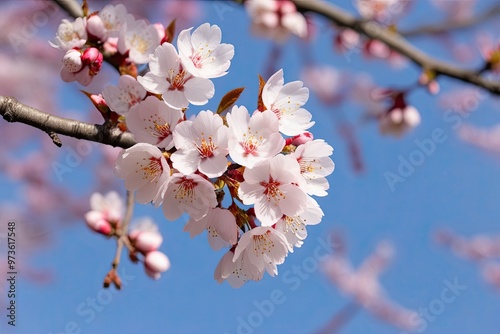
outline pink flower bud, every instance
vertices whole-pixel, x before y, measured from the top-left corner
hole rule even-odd
[[[135,235],[135,247],[140,251],[144,253],[155,251],[159,248],[163,241],[161,234],[157,232],[147,231],[142,231]]]
[[[99,16],[95,14],[94,15],[90,15],[87,19],[87,24],[86,26],[88,34],[96,39],[104,42],[107,38],[108,32],[100,16]]]
[[[154,279],[158,279],[160,277],[160,273],[167,271],[170,267],[170,262],[167,256],[161,252],[158,251],[148,252],[144,260],[145,268],[147,274]]]
[[[89,74],[92,76],[96,75],[99,71],[102,65],[103,60],[103,56],[99,51],[98,49],[92,47],[85,50],[82,56],[82,61],[84,65],[88,65],[89,69]]]
[[[108,235],[110,234],[112,229],[110,223],[106,220],[101,212],[95,211],[89,211],[89,212],[85,214],[85,220],[87,225],[93,230],[104,235]]]
[[[306,132],[303,133],[292,138],[292,142],[291,143],[296,146],[298,146],[306,143],[307,142],[312,141],[314,138],[312,133],[306,131]]]
[[[68,50],[62,60],[64,70],[68,72],[73,73],[77,72],[81,70],[83,66],[82,61],[82,55],[80,51],[79,50],[71,49],[72,50]]]

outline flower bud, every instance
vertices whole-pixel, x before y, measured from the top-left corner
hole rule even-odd
[[[155,251],[159,248],[163,241],[161,234],[157,232],[147,231],[142,231],[137,233],[135,237],[135,246],[138,251],[145,253]]]
[[[93,230],[104,235],[109,235],[111,232],[112,228],[110,223],[105,219],[101,212],[95,211],[91,211],[85,214],[85,220],[87,225]]]
[[[82,55],[80,51],[79,50],[71,49],[72,50],[68,50],[62,60],[64,70],[68,72],[73,73],[77,72],[81,70],[83,66],[82,61]]]
[[[170,267],[170,262],[167,256],[161,252],[157,251],[153,251],[146,254],[144,261],[146,273],[153,279],[157,279],[160,277],[160,273],[167,271]]]
[[[291,143],[293,145],[298,146],[306,143],[307,142],[312,141],[314,138],[312,133],[306,131],[306,132],[303,133],[292,138]]]
[[[87,23],[86,27],[88,34],[96,39],[104,42],[107,38],[108,32],[100,16],[96,14],[91,14],[87,19]]]
[[[102,65],[103,60],[103,56],[99,51],[98,49],[92,47],[87,49],[83,52],[82,59],[82,61],[84,65],[88,65],[89,69],[89,74],[92,76],[96,75],[99,71]]]

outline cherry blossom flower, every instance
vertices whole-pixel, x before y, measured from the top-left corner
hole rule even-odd
[[[438,243],[447,247],[457,256],[478,263],[480,272],[486,282],[496,288],[500,288],[500,263],[497,261],[500,257],[500,235],[491,235],[481,234],[466,238],[449,231],[440,231],[436,234],[435,238]]]
[[[301,213],[305,210],[307,201],[307,196],[303,190],[297,185],[301,180],[300,173],[300,167],[297,161],[289,156],[278,155],[251,168],[246,168],[243,175],[245,181],[241,183],[238,190],[238,194],[244,204],[249,205],[254,204],[256,217],[260,220],[263,226],[271,226],[277,222],[283,215],[291,216],[295,216]]]
[[[325,104],[333,104],[341,101],[345,92],[346,88],[348,88],[350,84],[350,78],[332,66],[322,65],[324,66],[308,66],[303,70],[302,75],[304,82],[315,95]]]
[[[283,263],[290,249],[290,247],[284,235],[272,227],[264,226],[258,226],[244,233],[238,242],[234,252],[233,262],[236,262],[241,256],[242,260],[242,264],[241,268],[245,275],[251,277],[256,276],[265,269],[269,275],[274,276],[278,274],[277,265]]]
[[[269,78],[262,91],[262,99],[266,109],[272,111],[277,117],[279,121],[279,131],[286,135],[291,136],[297,135],[304,132],[315,123],[311,121],[312,115],[305,109],[301,108],[307,101],[309,97],[309,92],[308,88],[304,87],[302,81],[296,81],[284,84],[283,70],[279,70]]]
[[[124,208],[122,198],[114,190],[104,195],[97,193],[93,193],[90,198],[90,206],[91,210],[85,214],[85,220],[88,226],[93,230],[102,234],[107,235],[111,233],[112,229],[117,227],[120,223],[122,218]]]
[[[326,190],[330,187],[325,177],[329,175],[333,172],[335,166],[333,162],[329,157],[333,152],[333,148],[321,139],[306,142],[306,143],[297,147],[297,149],[289,155],[296,159],[300,166],[300,171],[306,182],[306,192],[311,195],[322,196],[326,196],[327,194]]]
[[[371,19],[376,20],[382,22],[387,22],[393,21],[394,17],[402,13],[406,6],[408,1],[404,0],[356,0],[355,3],[357,9],[362,16],[367,19]]]
[[[170,261],[167,256],[163,253],[159,251],[153,251],[147,253],[144,260],[145,270],[148,276],[156,280],[160,278],[161,273],[167,271],[170,267]]]
[[[293,252],[293,247],[300,247],[307,236],[306,226],[319,224],[324,214],[317,202],[312,197],[308,197],[306,208],[303,212],[295,216],[283,216],[276,224],[275,228],[283,234],[290,246],[290,252]]]
[[[337,238],[335,245],[334,253],[322,263],[322,268],[328,279],[337,286],[342,293],[353,298],[355,302],[376,316],[404,330],[413,330],[419,319],[418,314],[399,305],[388,299],[385,292],[377,278],[391,259],[393,254],[393,247],[389,242],[385,241],[379,243],[376,248],[374,253],[369,257],[355,270],[350,262],[346,257],[343,240]]]
[[[121,27],[120,33],[117,46],[118,50],[121,54],[125,54],[128,50],[128,58],[129,60],[138,64],[143,64],[149,62],[149,57],[158,46],[160,43],[160,37],[154,25],[150,25],[144,20],[135,20],[132,15],[128,14],[126,20],[126,24]]]
[[[340,29],[335,39],[335,45],[337,49],[341,52],[347,52],[351,50],[357,50],[359,47],[361,39],[359,33],[354,30],[350,29]]]
[[[184,175],[180,173],[176,173],[172,175],[164,196],[163,207],[163,211],[166,219],[173,221],[179,218],[186,211],[192,219],[199,220],[207,215],[209,210],[217,205],[216,197],[213,184],[201,176],[196,174],[188,175]]]
[[[263,278],[264,270],[260,269],[249,260],[248,256],[248,252],[244,252],[242,256],[239,257],[233,262],[234,254],[234,250],[230,250],[224,254],[224,255],[219,262],[214,273],[214,278],[219,284],[226,280],[234,288],[239,288],[246,282],[250,280],[258,281]]]
[[[381,116],[379,123],[379,129],[382,134],[389,134],[398,137],[404,134],[412,129],[416,127],[420,124],[421,120],[420,114],[416,108],[412,106],[406,106],[402,108],[396,108],[392,109],[387,113]]]
[[[88,48],[81,55],[81,67],[79,64],[76,52],[80,52],[75,50],[69,50],[63,59],[63,65],[60,74],[63,81],[68,82],[76,81],[85,86],[89,85],[96,74],[100,71],[103,60],[103,55],[95,48]],[[80,70],[76,71],[77,67]]]
[[[231,62],[230,61],[234,55],[234,47],[230,44],[221,43],[221,29],[216,25],[210,26],[209,22],[200,26],[190,34],[192,28],[181,31],[178,37],[177,44],[179,55],[182,61],[183,66],[191,73],[195,76],[211,79],[212,78],[220,77],[226,74]]]
[[[438,243],[447,247],[457,256],[470,260],[477,261],[489,260],[491,259],[500,258],[500,236],[496,235],[488,236],[490,235],[480,234],[469,238],[465,238],[450,231],[441,231],[436,234],[436,240]]]
[[[468,124],[464,124],[457,129],[457,133],[460,139],[470,144],[477,146],[477,147],[496,154],[500,152],[500,125],[497,124],[489,128],[479,128]]]
[[[80,48],[84,46],[87,40],[86,21],[84,18],[79,17],[72,22],[64,18],[58,28],[56,36],[56,40],[53,42],[49,41],[49,44],[53,47],[65,51],[75,48]]]
[[[209,79],[203,78],[195,77],[184,68],[178,55],[173,45],[169,43],[164,43],[156,48],[153,55],[150,56],[149,68],[150,72],[143,76],[139,76],[137,79],[146,90],[156,94],[161,94],[166,103],[175,108],[186,108],[190,103],[194,105],[203,105],[207,103],[210,98],[212,98],[215,92],[213,83]]]
[[[210,246],[215,250],[219,250],[224,247],[233,245],[237,243],[238,232],[238,228],[235,217],[229,210],[220,208],[217,207],[209,210],[206,216],[198,220],[191,218],[184,228],[184,231],[189,232],[191,237],[201,234],[204,230],[208,230],[208,238]]]
[[[87,30],[89,34],[96,37],[103,42],[110,38],[118,37],[121,29],[126,24],[127,10],[123,4],[118,4],[116,5],[107,5],[95,15],[90,15],[87,19]]]
[[[193,173],[197,170],[209,177],[217,177],[223,174],[227,170],[228,138],[228,128],[223,124],[223,120],[219,115],[209,111],[202,111],[192,120],[188,120],[181,123],[173,130],[173,135],[175,146],[178,150],[170,156],[174,167],[182,173],[187,175]]]
[[[143,101],[133,106],[127,116],[127,127],[134,136],[136,141],[148,143],[167,150],[171,149],[174,145],[173,138],[173,133],[179,121],[182,119],[183,115],[180,110],[171,108],[163,101],[154,96],[149,96]]]
[[[128,234],[129,238],[136,249],[145,254],[149,252],[155,251],[159,248],[163,241],[163,238],[159,231],[157,226],[150,217],[146,217],[134,222]]]
[[[245,6],[253,22],[253,31],[258,35],[262,35],[266,37],[272,38],[278,41],[284,41],[292,33],[302,38],[307,37],[308,32],[306,19],[302,14],[298,12],[294,3],[287,0],[282,1],[266,0],[246,0]]]
[[[121,75],[118,81],[118,86],[108,86],[103,90],[102,94],[109,108],[120,115],[125,115],[129,112],[130,108],[144,99],[147,93],[145,89],[138,82],[135,78],[129,75]]]
[[[446,12],[450,20],[458,21],[469,18],[474,12],[474,7],[476,4],[476,0],[464,0],[456,2],[451,2],[447,0],[432,0],[432,3],[437,7]]]
[[[166,185],[170,178],[170,169],[165,158],[160,150],[156,147],[150,144],[144,143],[139,143],[131,147],[122,151],[117,159],[115,169],[117,176],[125,180],[125,186],[128,191],[136,191],[136,201],[140,203],[147,203],[152,202],[157,206],[161,204],[162,198]]]
[[[74,73],[79,71],[83,68],[82,59],[81,60],[82,53],[78,50],[72,49],[67,51],[62,61],[64,70],[70,72]]]
[[[230,129],[228,143],[230,157],[237,163],[250,168],[261,162],[273,157],[283,149],[285,141],[279,133],[279,122],[271,111],[256,112],[250,117],[247,109],[243,106],[240,107],[234,106],[232,110],[226,117],[227,122]]]

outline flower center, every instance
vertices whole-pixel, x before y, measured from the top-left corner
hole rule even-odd
[[[149,47],[149,43],[143,38],[140,36],[134,33],[130,41],[130,45],[135,49],[142,54],[143,54],[147,51]]]
[[[261,235],[257,235],[253,236],[254,246],[254,252],[256,257],[258,257],[267,253],[270,253],[271,251],[274,247],[275,246],[273,241],[269,236],[271,232],[267,231],[265,234]]]
[[[158,136],[158,138],[159,142],[163,140],[172,134],[172,133],[170,130],[170,125],[167,123],[163,124],[159,124],[155,122],[154,121],[155,130]]]
[[[198,53],[197,53],[191,57],[191,59],[195,67],[199,69],[200,68],[202,67],[202,58],[200,54]]]
[[[243,134],[244,140],[244,141],[239,143],[242,148],[243,148],[244,152],[243,151],[243,156],[246,157],[249,155],[258,156],[258,148],[264,137],[260,136],[259,135],[258,141],[255,137],[251,132],[250,132]]]
[[[133,94],[129,92],[128,95],[128,101],[129,107],[131,107],[136,104],[142,101],[142,99],[140,97]]]
[[[202,158],[209,158],[214,156],[214,151],[215,151],[217,147],[213,142],[212,136],[208,136],[208,142],[203,138],[201,139],[201,143],[199,146],[196,142],[195,144]]]
[[[195,191],[194,190],[198,183],[191,179],[186,179],[188,178],[184,177],[175,183],[179,185],[178,186],[176,190],[174,191],[175,193],[174,198],[179,200],[179,204],[182,201],[188,201],[191,203],[195,202],[194,201],[195,195]]]
[[[142,178],[147,179],[154,178],[163,172],[163,169],[160,158],[153,157],[149,157],[149,164],[145,165],[142,169],[144,172],[144,177]]]
[[[174,71],[170,69],[170,76],[165,79],[170,83],[169,91],[170,90],[180,90],[180,91],[184,90],[184,83],[192,77],[187,72],[182,69],[182,66],[179,71],[174,75]]]
[[[275,206],[276,205],[278,205],[280,200],[286,198],[285,194],[281,191],[279,187],[281,184],[280,182],[276,181],[271,177],[270,176],[269,182],[260,182],[260,185],[264,187],[265,189],[263,193],[267,196],[267,201],[270,202],[273,198]]]

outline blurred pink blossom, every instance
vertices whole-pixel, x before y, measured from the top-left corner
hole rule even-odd
[[[395,326],[405,330],[412,330],[418,322],[418,314],[395,303],[388,298],[378,279],[380,274],[392,259],[394,251],[392,246],[388,241],[383,241],[378,244],[373,254],[364,260],[364,262],[355,270],[352,264],[347,257],[345,241],[338,235],[334,235],[335,240],[334,253],[323,263],[322,268],[326,276],[331,282],[337,286],[342,293],[350,297],[358,304],[379,318]]]

